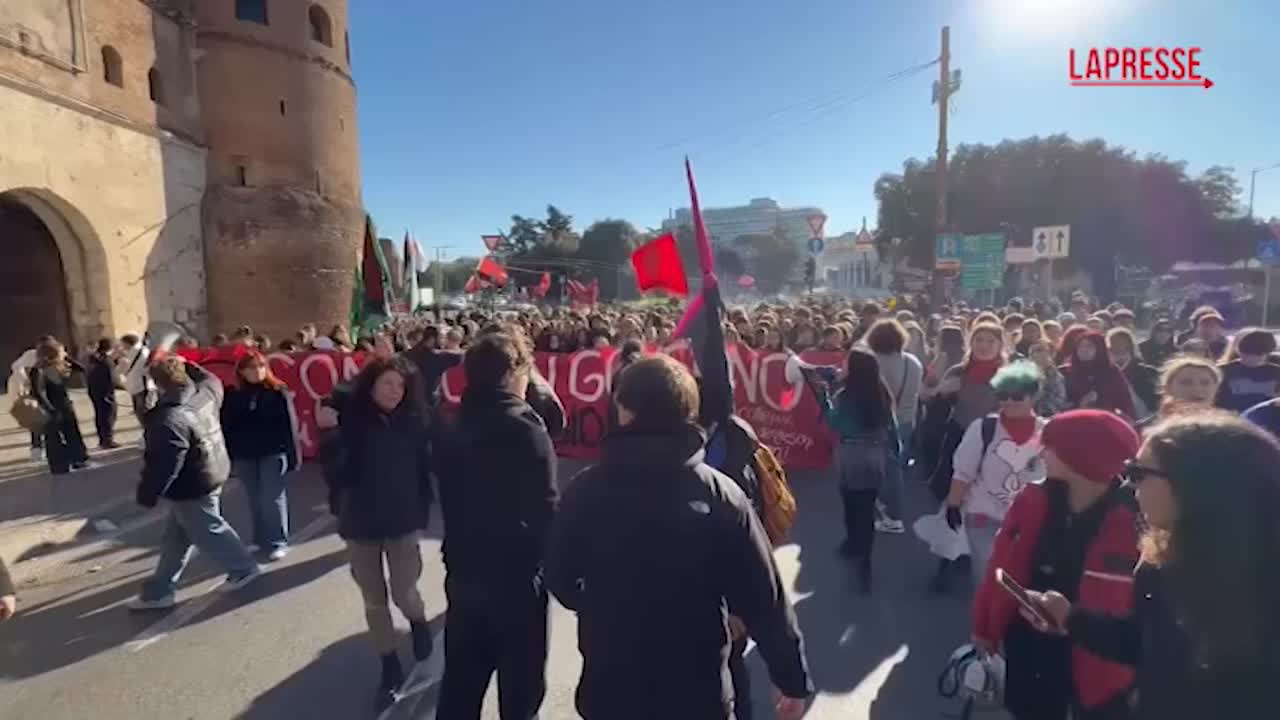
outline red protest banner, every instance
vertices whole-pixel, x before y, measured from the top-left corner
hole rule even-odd
[[[754,426],[762,442],[772,447],[789,469],[821,469],[829,466],[834,439],[822,421],[817,401],[802,383],[789,383],[785,377],[786,353],[759,352],[740,346],[727,348],[737,412]],[[617,369],[617,351],[611,348],[570,353],[536,353],[536,363],[541,373],[552,384],[565,407],[569,427],[556,444],[559,456],[589,460],[598,456],[605,433],[613,379]],[[297,353],[272,353],[267,356],[274,374],[287,385],[302,455],[308,458],[316,456],[318,435],[314,417],[321,401],[339,384],[356,376],[368,357],[363,353],[312,351]],[[174,351],[190,361],[199,363],[227,383],[233,380],[236,363],[244,351],[242,347]],[[441,390],[446,410],[458,404],[466,384],[461,368],[453,368],[443,377]],[[837,365],[843,362],[843,354],[814,352],[801,354],[806,361],[818,365]],[[685,364],[692,364],[692,356],[683,341],[662,349]]]

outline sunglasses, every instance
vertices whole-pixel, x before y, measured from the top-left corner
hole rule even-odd
[[[1138,485],[1146,479],[1150,477],[1167,477],[1163,471],[1155,468],[1144,466],[1132,459],[1126,463],[1123,473],[1126,480],[1133,485]]]
[[[996,392],[996,399],[1001,402],[1010,401],[1015,402],[1019,402],[1027,399],[1028,395],[1027,393],[1008,392]]]

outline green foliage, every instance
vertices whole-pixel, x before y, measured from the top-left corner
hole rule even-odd
[[[740,236],[734,240],[734,247],[742,254],[747,271],[755,277],[757,287],[762,293],[769,294],[782,292],[790,281],[802,254],[801,248],[781,231],[768,234],[754,234]]]
[[[459,292],[474,272],[479,260],[478,258],[468,258],[464,257],[446,262],[432,262],[428,267],[427,272],[419,275],[419,286],[425,288],[435,286],[437,268],[440,268],[442,284],[441,293]]]
[[[1184,164],[1157,154],[1139,158],[1133,151],[1097,140],[1075,141],[1063,134],[985,145],[959,145],[950,161],[948,202],[950,231],[965,233],[1007,231],[1015,244],[1029,244],[1032,227],[1065,224],[1072,225],[1072,256],[1062,264],[1087,270],[1105,290],[1117,261],[1162,269],[1181,259],[1226,262],[1253,256],[1257,232],[1247,222],[1238,221],[1240,188],[1230,168],[1212,166],[1197,177],[1189,177]],[[884,173],[874,184],[880,238],[903,237],[902,251],[916,267],[931,268],[935,232],[936,188],[933,158],[906,160],[900,173]]]

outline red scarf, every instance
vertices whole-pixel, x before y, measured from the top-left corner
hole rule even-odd
[[[1000,420],[1011,439],[1018,445],[1023,445],[1030,441],[1034,435],[1037,425],[1036,416],[1017,417],[1013,418],[1001,415]]]
[[[964,377],[966,383],[985,385],[989,384],[992,379],[1001,366],[1001,362],[998,357],[990,360],[981,360],[973,357],[969,362],[965,370]]]

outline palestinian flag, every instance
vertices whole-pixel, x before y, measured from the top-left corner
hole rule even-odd
[[[390,274],[379,243],[372,217],[366,214],[366,221],[363,248],[355,274],[350,322],[350,328],[353,339],[377,328],[390,316],[387,292],[390,285]]]

